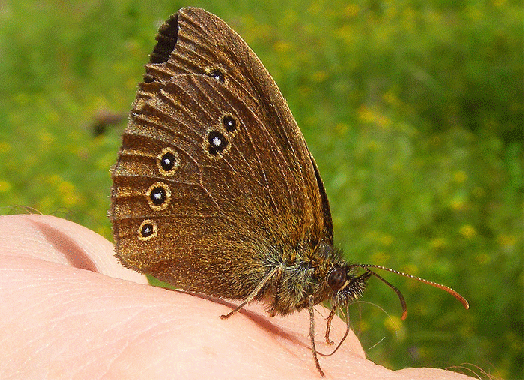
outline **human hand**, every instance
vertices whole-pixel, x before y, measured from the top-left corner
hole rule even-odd
[[[320,379],[311,354],[308,332],[310,316],[306,310],[283,317],[269,317],[260,303],[252,303],[225,321],[219,317],[231,310],[233,304],[184,293],[148,286],[145,277],[122,267],[113,255],[113,245],[97,234],[79,225],[52,216],[24,215],[0,217],[0,235],[3,239],[0,249],[0,330],[2,334],[0,356],[0,378],[17,379],[200,379],[204,378],[221,379]],[[318,358],[327,378],[378,379],[467,379],[464,375],[437,369],[406,369],[394,372],[368,361],[356,336],[351,332],[336,355]],[[343,336],[346,326],[337,316],[332,323],[332,338]],[[319,306],[316,315],[316,326],[323,326],[329,311]],[[333,348],[323,343],[323,333],[317,333],[317,348],[322,352],[330,352]]]

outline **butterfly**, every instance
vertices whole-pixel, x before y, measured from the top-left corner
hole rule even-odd
[[[243,302],[224,317],[228,317],[254,299],[266,302],[269,315],[284,315],[303,309],[309,310],[311,320],[309,333],[316,367],[323,376],[315,345],[314,306],[328,299],[332,305],[327,328],[336,311],[361,295],[369,278],[375,276],[396,290],[406,314],[405,302],[399,291],[370,268],[383,269],[419,280],[448,291],[467,306],[467,301],[450,288],[376,265],[347,263],[333,244],[333,226],[328,199],[318,168],[280,90],[257,56],[237,33],[219,18],[201,9],[183,7],[159,28],[157,41],[135,99],[116,164],[112,169],[111,217],[117,258],[126,266],[186,290]]]

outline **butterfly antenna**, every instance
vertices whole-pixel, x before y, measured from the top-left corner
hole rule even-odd
[[[405,320],[407,316],[407,305],[405,300],[400,290],[386,280],[382,277],[373,271],[372,271],[367,268],[366,268],[369,273],[376,277],[383,282],[394,291],[397,295],[401,304],[401,305],[403,312],[401,318],[403,320]]]
[[[403,314],[401,319],[405,319],[407,315],[407,310],[405,301],[400,291],[395,287],[383,278],[376,273],[368,269],[370,268],[374,268],[383,270],[397,274],[406,277],[413,279],[426,284],[443,290],[455,297],[466,309],[469,309],[469,304],[467,300],[461,295],[450,287],[412,275],[389,268],[380,265],[368,264],[358,264],[355,265],[366,269],[373,275],[378,278],[396,292],[400,300],[403,310]]]

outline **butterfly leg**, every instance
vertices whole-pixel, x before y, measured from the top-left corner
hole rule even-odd
[[[255,298],[261,290],[281,268],[277,266],[270,271],[260,282],[256,287],[241,304],[227,314],[221,315],[221,319],[226,319],[241,309]]]
[[[330,335],[331,325],[333,318],[334,318],[337,306],[335,304],[331,310],[329,315],[327,319],[327,324],[326,331],[325,335],[326,343],[330,345],[334,344],[334,342],[330,339]]]
[[[312,296],[309,296],[309,306],[310,324],[309,333],[311,341],[312,346],[311,347],[312,352],[314,361],[317,368],[323,378],[324,374],[324,373],[319,363],[316,349],[315,340],[315,330],[314,315],[314,311],[313,307],[314,305],[314,301]]]

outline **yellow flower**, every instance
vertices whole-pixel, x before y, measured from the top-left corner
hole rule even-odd
[[[385,326],[389,331],[394,332],[398,332],[402,327],[402,323],[400,317],[390,315],[385,321]]]
[[[50,184],[54,185],[58,185],[62,180],[60,176],[56,174],[50,175],[52,176],[47,177],[47,182]]]
[[[360,10],[359,6],[356,4],[349,4],[344,10],[344,14],[349,17],[353,17],[357,16]]]
[[[466,201],[462,195],[457,195],[452,199],[451,204],[452,209],[459,211],[464,210],[466,207]]]
[[[274,48],[277,52],[282,53],[287,52],[290,48],[290,44],[286,42],[282,41],[278,41],[274,43]]]
[[[0,181],[0,192],[6,192],[10,190],[12,186],[11,185],[9,182],[5,181]]]
[[[394,238],[390,235],[383,235],[381,238],[381,242],[384,246],[388,246],[392,244],[394,240]]]
[[[386,10],[386,16],[388,19],[392,19],[396,17],[398,14],[398,10],[396,7],[392,6],[388,6]]]
[[[371,262],[375,264],[380,265],[385,264],[389,258],[389,255],[382,251],[377,251],[371,255]]]
[[[316,71],[313,75],[312,77],[314,81],[319,82],[323,82],[327,77],[327,73],[324,71]]]
[[[367,106],[363,105],[358,109],[358,116],[362,121],[367,122],[369,123],[374,121],[375,120],[375,116],[373,113]]]
[[[445,247],[446,247],[447,243],[446,239],[442,238],[434,238],[430,243],[431,248],[436,249],[441,249]]]
[[[64,181],[59,184],[58,189],[62,196],[63,203],[67,206],[71,206],[79,202],[79,197],[77,191],[75,187],[72,183],[65,181]]]
[[[477,233],[474,227],[470,225],[465,225],[461,227],[459,231],[462,236],[467,239],[471,239],[475,237]]]
[[[362,319],[361,319],[357,322],[358,324],[358,331],[363,332],[365,332],[369,330],[371,326],[370,325],[370,324]]]
[[[48,131],[44,129],[41,129],[39,132],[39,138],[41,143],[46,149],[49,148],[50,144],[51,146],[55,140],[55,137]]]
[[[458,171],[456,171],[453,175],[454,181],[458,183],[462,183],[466,181],[467,179],[467,175],[464,171],[460,170]]]
[[[334,129],[336,133],[341,135],[345,135],[348,129],[348,125],[344,123],[338,123],[335,127]]]
[[[9,143],[5,142],[0,142],[0,153],[6,153],[10,151],[11,149],[11,145]]]
[[[377,124],[384,129],[388,129],[391,123],[391,121],[388,117],[384,116],[379,116],[377,119]]]
[[[408,273],[412,275],[416,275],[418,273],[418,269],[416,265],[412,264],[407,264],[402,267],[402,271],[406,273]],[[411,281],[407,282],[416,286],[417,282]]]
[[[334,35],[342,40],[345,44],[350,45],[352,45],[354,41],[354,36],[353,29],[351,25],[343,25],[343,26],[334,31]]]
[[[497,240],[498,244],[505,248],[510,248],[515,245],[516,241],[516,237],[512,235],[508,235],[502,234],[497,237]]]

